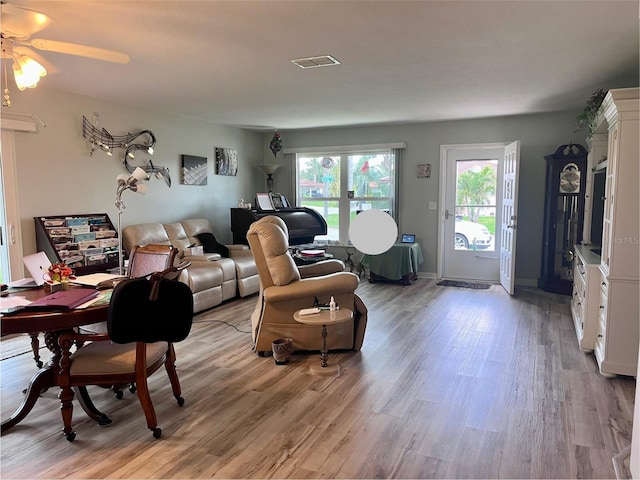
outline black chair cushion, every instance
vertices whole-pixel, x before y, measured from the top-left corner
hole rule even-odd
[[[230,257],[229,249],[224,245],[219,243],[215,237],[212,233],[205,232],[197,235],[197,237],[201,243],[203,247],[204,253],[217,253],[224,257]]]
[[[142,278],[124,280],[115,287],[111,297],[108,313],[107,326],[108,333],[113,343],[121,343],[140,342],[151,343],[160,341],[177,342],[184,340],[188,335],[192,326],[193,312],[193,296],[190,288],[182,282],[164,279],[160,280],[156,300],[150,300],[151,291],[154,281]]]

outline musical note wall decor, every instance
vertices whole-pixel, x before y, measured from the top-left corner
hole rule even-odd
[[[142,130],[122,135],[115,136],[109,133],[106,129],[98,127],[99,114],[95,111],[92,116],[94,121],[90,122],[83,114],[82,131],[83,137],[87,140],[90,157],[96,149],[102,150],[107,156],[113,156],[113,149],[120,149],[124,150],[122,163],[130,174],[139,166],[149,175],[153,174],[158,178],[163,178],[169,187],[171,187],[171,180],[168,168],[154,165],[151,159],[144,165],[135,165],[130,161],[135,159],[135,152],[143,150],[150,155],[153,155],[156,139],[152,131],[148,130]]]

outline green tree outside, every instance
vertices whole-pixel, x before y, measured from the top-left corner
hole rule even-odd
[[[496,174],[494,169],[489,166],[485,166],[480,171],[475,172],[470,169],[463,172],[458,175],[457,184],[456,201],[458,206],[466,209],[471,222],[478,222],[480,211],[480,207],[484,205],[490,205],[496,193]]]

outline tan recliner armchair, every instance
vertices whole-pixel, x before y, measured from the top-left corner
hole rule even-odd
[[[313,265],[298,268],[288,250],[288,236],[278,217],[265,217],[251,225],[247,234],[247,239],[256,263],[261,284],[260,297],[252,318],[253,348],[259,353],[271,351],[272,340],[288,337],[293,339],[293,349],[298,350],[319,350],[321,345],[321,327],[297,323],[293,318],[293,313],[298,310],[312,307],[316,298],[320,303],[328,303],[332,295],[340,308],[350,308],[354,313],[354,321],[328,326],[327,344],[329,349],[347,349],[360,350],[363,342],[367,319],[367,311],[365,306],[355,293],[359,279],[352,273],[334,270],[345,266],[338,261],[330,261],[323,265]],[[304,278],[301,272],[306,276],[323,270],[335,272],[324,275]]]

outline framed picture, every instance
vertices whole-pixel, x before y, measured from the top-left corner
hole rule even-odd
[[[207,158],[198,156],[186,155],[181,155],[182,161],[182,184],[189,185],[207,185]]]
[[[417,165],[417,167],[416,174],[417,178],[430,178],[431,174],[431,164],[419,164],[421,165]]]
[[[216,170],[216,174],[223,175],[236,176],[238,167],[237,150],[225,148],[215,147]]]

